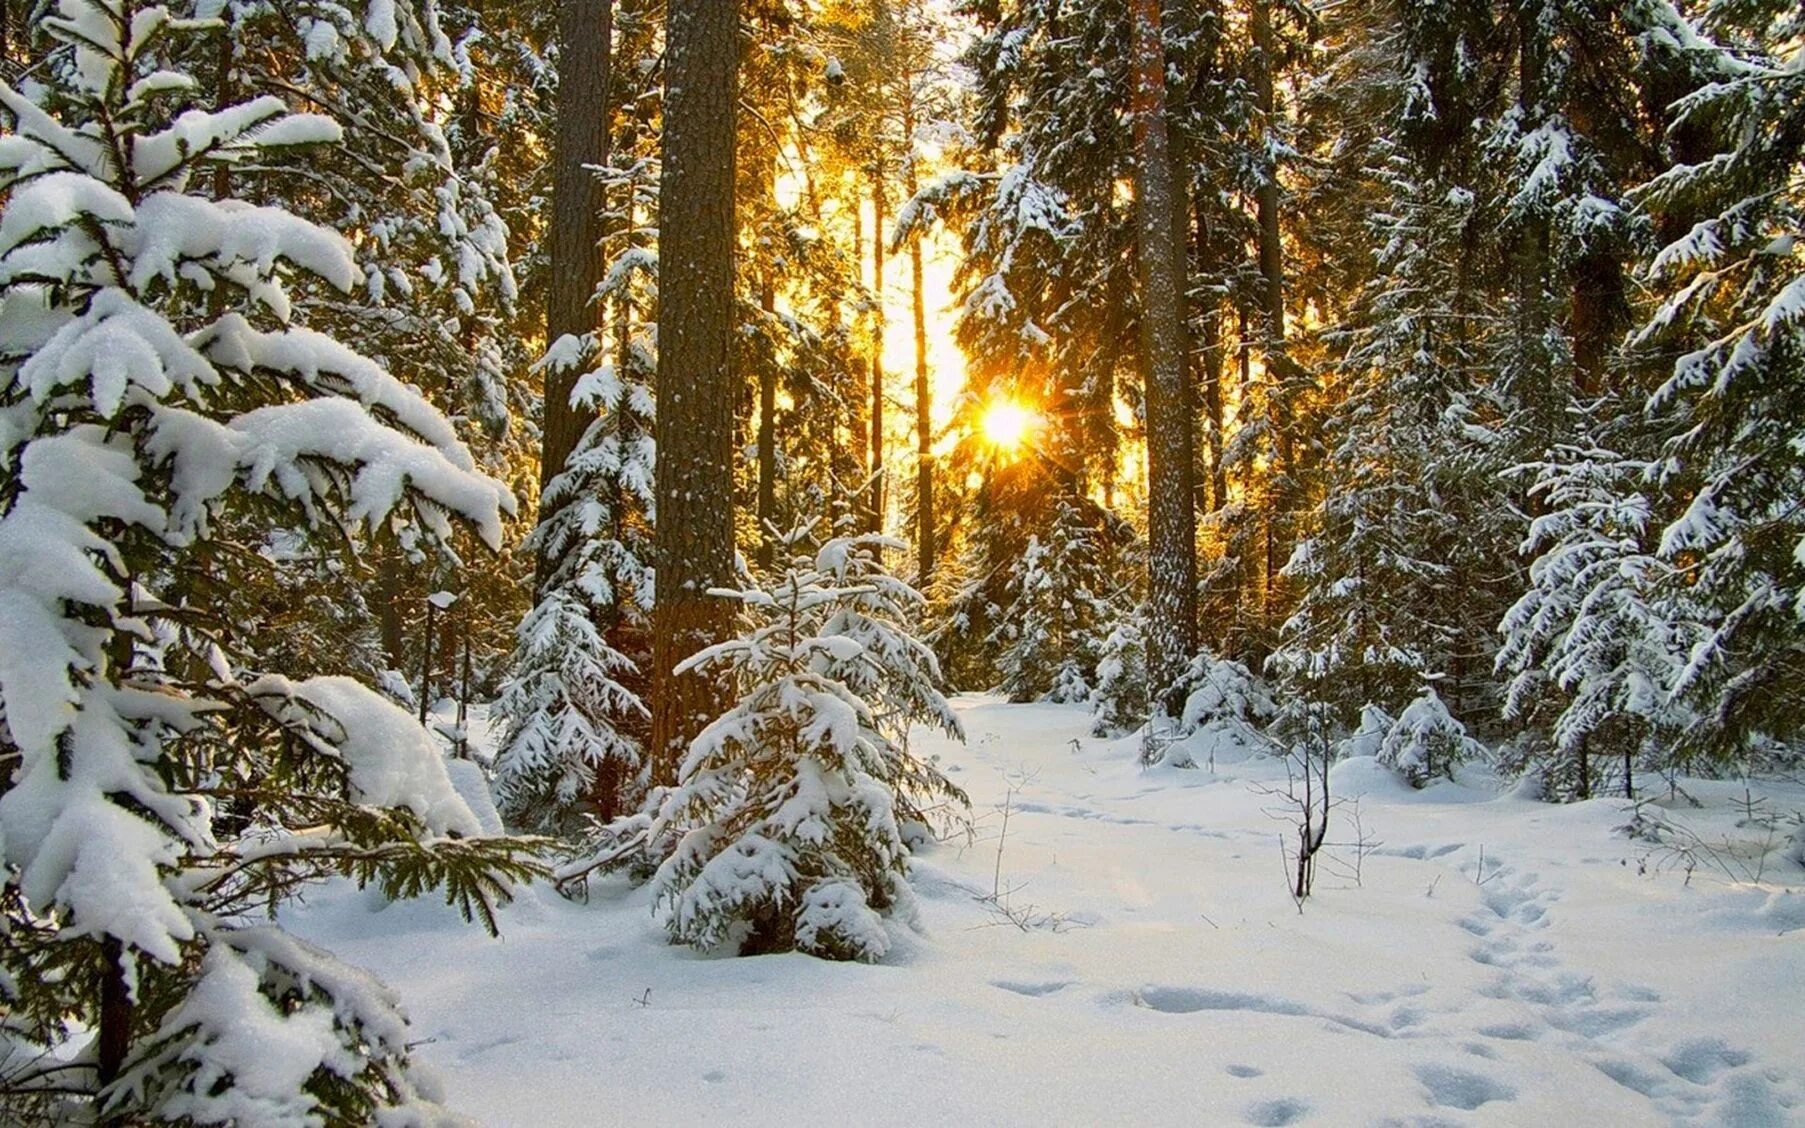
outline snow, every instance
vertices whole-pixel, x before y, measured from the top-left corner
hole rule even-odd
[[[537,886],[502,914],[503,941],[492,942],[431,901],[394,905],[338,885],[287,914],[286,923],[375,971],[405,998],[422,1059],[444,1078],[450,1107],[494,1126],[616,1123],[853,1124],[1011,1123],[1784,1125],[1805,1117],[1805,1073],[1796,1034],[1805,964],[1801,879],[1781,831],[1761,882],[1678,868],[1671,846],[1623,837],[1627,803],[1609,798],[1557,806],[1525,800],[1470,764],[1417,792],[1368,755],[1339,763],[1331,782],[1359,806],[1367,848],[1333,847],[1301,915],[1281,885],[1276,825],[1250,784],[1283,784],[1281,763],[1257,754],[1218,771],[1138,768],[1138,740],[1092,740],[1086,708],[955,699],[971,742],[964,746],[917,731],[917,751],[939,754],[973,799],[977,835],[930,846],[914,867],[919,927],[865,920],[849,890],[817,886],[808,919],[845,928],[884,927],[889,951],[878,964],[831,963],[798,955],[712,959],[666,944],[647,889],[596,881],[582,904]],[[1761,833],[1736,826],[1741,784],[1680,781],[1704,808],[1655,801],[1647,808],[1744,852]],[[1800,784],[1756,781],[1779,813],[1805,807]],[[1341,807],[1328,841],[1352,843],[1351,808]]]
[[[433,834],[481,835],[483,823],[456,791],[435,744],[413,717],[381,695],[348,676],[321,676],[295,682],[268,674],[247,686],[247,692],[268,702],[265,707],[277,716],[288,710],[287,699],[298,699],[325,715],[326,740],[347,764],[352,798],[367,805],[410,808]]]

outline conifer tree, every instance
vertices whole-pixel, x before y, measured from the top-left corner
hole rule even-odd
[[[406,1020],[381,985],[258,916],[307,881],[337,873],[401,896],[436,887],[490,925],[507,880],[532,873],[517,842],[484,838],[430,742],[409,716],[348,677],[289,678],[258,665],[259,651],[178,584],[189,573],[254,580],[257,565],[220,533],[248,528],[330,544],[345,532],[396,521],[435,541],[468,524],[493,548],[512,498],[478,470],[443,414],[372,361],[299,321],[295,294],[309,286],[351,291],[360,276],[347,240],[279,208],[214,196],[215,168],[256,168],[283,150],[335,143],[339,125],[264,96],[208,108],[182,64],[223,27],[127,0],[60,0],[42,25],[70,54],[47,72],[49,109],[0,84],[13,132],[0,152],[0,186],[11,195],[0,225],[0,419],[0,685],[5,745],[17,762],[0,807],[5,854],[4,1040],[75,1055],[46,1080],[69,1116],[226,1122],[437,1118],[434,1088],[410,1068]]]
[[[738,934],[743,955],[795,949],[827,958],[877,960],[892,944],[883,917],[913,918],[902,823],[935,805],[963,802],[963,795],[931,765],[908,752],[905,735],[911,722],[922,719],[958,737],[958,723],[934,682],[932,655],[906,632],[920,596],[880,568],[875,552],[902,544],[873,537],[829,540],[811,557],[806,526],[784,538],[794,554],[783,575],[768,587],[715,591],[715,597],[740,601],[749,622],[739,637],[699,652],[687,663],[733,685],[738,701],[695,738],[651,835],[682,835],[654,878],[669,933],[677,941],[711,948]]]
[[[1087,524],[1085,509],[1077,499],[1061,497],[1045,542],[1031,534],[1026,548],[1013,567],[1005,590],[1007,602],[993,632],[1002,691],[1016,702],[1044,700],[1066,703],[1088,702],[1101,646],[1113,617],[1107,598],[1110,588],[1103,572],[1099,531]]]

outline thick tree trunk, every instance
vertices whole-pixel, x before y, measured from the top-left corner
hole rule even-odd
[[[937,556],[933,486],[932,443],[932,412],[925,307],[924,263],[920,234],[915,234],[909,245],[912,289],[912,307],[915,359],[915,403],[917,452],[916,512],[917,586],[925,590],[932,580]],[[912,145],[915,125],[911,95],[905,106],[905,140],[912,148],[905,158],[905,188],[912,199],[918,190],[918,176]]]
[[[654,614],[652,783],[671,784],[690,741],[724,704],[718,679],[693,673],[677,675],[673,668],[702,648],[722,640],[732,624],[729,604],[708,594],[710,588],[730,585],[734,574],[733,510],[735,150],[739,41],[737,0],[672,0],[668,7],[662,176],[660,190],[660,345],[657,370],[657,593]]]
[[[559,94],[553,158],[554,172],[546,342],[548,346],[566,334],[578,335],[595,332],[602,324],[594,295],[604,273],[601,253],[603,190],[598,179],[585,167],[607,163],[612,0],[563,0],[560,16]],[[540,477],[541,492],[562,470],[590,421],[570,406],[570,394],[580,373],[575,369],[547,369],[544,384]],[[541,595],[556,562],[542,557],[536,561],[536,586]],[[539,519],[542,524],[551,514],[542,502]]]
[[[1178,197],[1169,154],[1165,107],[1165,60],[1158,0],[1132,0],[1133,38],[1131,47],[1133,131],[1137,162],[1135,201],[1137,238],[1136,253],[1141,310],[1141,348],[1147,410],[1149,497],[1150,626],[1148,644],[1149,672],[1156,694],[1169,689],[1183,671],[1195,647],[1195,510],[1182,298],[1184,275],[1173,210]]]

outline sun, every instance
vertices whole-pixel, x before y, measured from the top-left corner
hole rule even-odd
[[[1020,449],[1040,423],[1040,417],[1030,408],[1013,399],[1002,399],[990,404],[981,418],[981,431],[986,441],[1002,452],[1013,453]]]

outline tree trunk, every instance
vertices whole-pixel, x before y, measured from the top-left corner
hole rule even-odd
[[[405,624],[406,578],[399,546],[389,543],[376,546],[376,608],[380,641],[385,661],[389,669],[400,670],[405,669]]]
[[[932,580],[937,556],[933,489],[932,438],[932,399],[930,386],[926,320],[923,252],[920,233],[911,237],[910,254],[915,362],[915,394],[917,454],[916,513],[917,587],[925,590]],[[905,143],[911,147],[905,158],[905,188],[912,199],[918,190],[918,175],[912,144],[915,127],[912,90],[905,105]]]
[[[757,359],[758,419],[756,443],[756,513],[758,542],[757,559],[760,567],[769,571],[775,560],[777,447],[775,418],[778,366],[775,345],[769,334],[775,320],[775,267],[768,258],[759,264],[758,297],[764,328],[756,354]],[[758,182],[774,215],[778,155],[773,147],[760,147]]]
[[[109,935],[102,941],[100,955],[101,962],[100,1007],[97,1024],[97,1078],[102,1089],[117,1079],[130,1049],[134,1010],[125,967],[127,956],[121,941]],[[121,1122],[110,1119],[104,1123]]]
[[[654,614],[652,783],[673,784],[681,759],[697,732],[721,710],[724,689],[714,677],[673,672],[677,664],[728,634],[732,619],[729,604],[707,594],[710,588],[729,585],[735,576],[733,524],[735,149],[739,41],[737,0],[672,0],[668,7],[662,176],[660,188],[660,345],[657,368],[657,594]]]
[[[1518,359],[1514,392],[1520,409],[1524,409],[1530,426],[1527,454],[1538,454],[1556,435],[1558,414],[1553,395],[1552,359],[1547,346],[1549,323],[1547,292],[1549,269],[1550,226],[1547,215],[1538,209],[1524,218],[1518,237],[1515,268],[1516,306],[1514,351]],[[1540,32],[1545,0],[1520,0],[1518,5],[1519,59],[1518,106],[1523,128],[1534,129],[1544,120],[1543,94],[1546,45]]]
[[[873,237],[874,259],[873,290],[875,303],[873,336],[870,369],[870,440],[871,476],[870,493],[873,510],[873,530],[882,530],[886,504],[884,457],[884,385],[883,356],[886,321],[884,301],[885,235],[885,197],[881,169],[874,169],[872,187],[874,206],[874,228]]]
[[[548,347],[564,336],[592,333],[602,325],[594,295],[603,275],[601,244],[604,195],[600,182],[585,166],[607,164],[609,143],[608,118],[612,0],[563,0],[560,16],[559,89],[553,160],[553,197],[546,339]],[[545,373],[540,475],[541,492],[562,470],[590,421],[571,407],[570,396],[580,372],[574,368],[551,370]],[[541,596],[556,563],[541,556],[535,563],[536,589]],[[541,525],[553,514],[541,503],[539,518]]]
[[[776,357],[763,355],[759,379],[759,418],[757,438],[757,511],[759,544],[758,559],[761,567],[769,571],[775,560],[776,478],[777,467],[775,414],[777,377]],[[768,270],[761,279],[759,297],[761,310],[769,323],[775,311],[774,285]]]
[[[1165,110],[1165,60],[1158,0],[1134,0],[1131,55],[1133,132],[1138,167],[1135,196],[1137,277],[1141,292],[1141,358],[1145,383],[1150,507],[1149,519],[1150,617],[1148,647],[1149,671],[1156,695],[1167,691],[1182,673],[1195,647],[1195,520],[1182,297],[1184,275],[1173,210],[1177,197],[1169,151]],[[1159,705],[1170,711],[1171,701]]]
[[[1296,471],[1293,427],[1293,374],[1286,349],[1283,252],[1281,239],[1279,190],[1276,163],[1263,166],[1255,195],[1258,225],[1258,253],[1261,282],[1259,299],[1264,321],[1266,377],[1271,393],[1272,421],[1279,474],[1289,479]],[[1273,146],[1273,121],[1276,111],[1274,88],[1274,49],[1269,0],[1255,0],[1250,14],[1255,48],[1254,94],[1268,153]]]
[[[877,511],[871,495],[868,410],[870,401],[867,373],[856,360],[851,371],[852,386],[847,397],[849,408],[848,430],[850,435],[851,458],[859,479],[855,492],[855,511],[861,532],[876,532],[878,527]],[[864,238],[862,208],[851,209],[854,226],[855,273],[862,277]]]
[[[1224,401],[1222,383],[1225,358],[1222,301],[1215,293],[1206,292],[1200,300],[1199,319],[1202,338],[1200,342],[1200,386],[1208,460],[1203,499],[1205,512],[1214,513],[1226,504],[1227,489],[1224,463]],[[1200,207],[1195,207],[1194,228],[1196,266],[1200,276],[1207,279],[1221,277],[1223,272],[1210,224]]]

